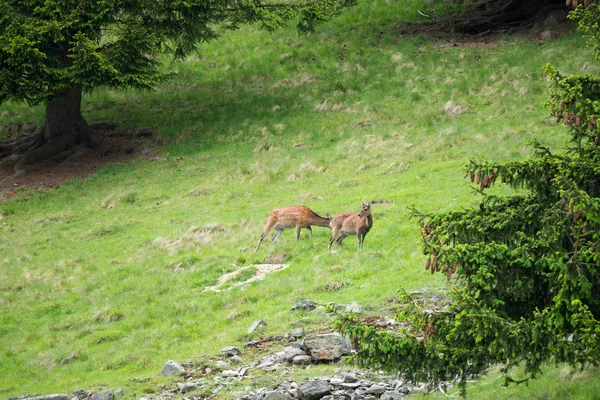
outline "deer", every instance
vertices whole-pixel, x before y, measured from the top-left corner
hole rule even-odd
[[[277,241],[284,229],[296,228],[296,241],[298,241],[300,236],[300,232],[302,228],[307,229],[312,237],[312,230],[311,226],[316,226],[325,227],[331,229],[331,223],[332,217],[328,212],[326,218],[321,217],[309,208],[305,206],[288,206],[272,210],[268,216],[265,228],[258,241],[255,251],[257,251],[262,241],[271,230],[275,228],[275,233],[272,239],[273,244]]]
[[[329,244],[328,249],[331,250],[331,246],[335,240],[341,249],[344,238],[348,236],[352,236],[356,235],[358,240],[358,247],[359,251],[363,247],[365,235],[369,232],[373,225],[373,219],[369,203],[362,203],[361,210],[358,214],[351,212],[344,212],[337,215],[331,220],[332,235]]]

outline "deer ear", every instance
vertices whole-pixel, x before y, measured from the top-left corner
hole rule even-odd
[[[331,221],[332,217],[332,216],[328,211],[326,215],[328,220],[329,218]]]

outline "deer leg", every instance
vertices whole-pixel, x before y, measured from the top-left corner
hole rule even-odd
[[[346,236],[343,232],[339,235],[339,236],[337,240],[335,241],[337,242],[340,249],[343,249],[342,242]]]
[[[283,231],[282,229],[277,229],[274,236],[272,240],[273,243],[277,243],[276,242],[281,235]]]
[[[311,239],[313,236],[313,234],[311,226],[310,225],[305,228],[309,231]]]
[[[328,250],[331,250],[331,247],[333,243],[336,239],[336,237],[338,234],[338,232],[334,229],[333,228],[332,235],[329,241]]]
[[[257,245],[255,249],[255,251],[256,253],[260,245],[263,240],[267,235],[271,229],[270,227],[269,229],[265,230],[261,235],[258,241]]]

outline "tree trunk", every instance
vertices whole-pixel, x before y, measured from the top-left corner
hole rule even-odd
[[[45,117],[45,124],[35,140],[15,165],[15,172],[21,175],[24,171],[24,166],[40,162],[64,152],[72,149],[77,145],[82,145],[93,148],[97,143],[97,139],[93,132],[81,115],[81,108],[82,88],[78,86],[74,86],[58,94],[56,98],[46,106]]]

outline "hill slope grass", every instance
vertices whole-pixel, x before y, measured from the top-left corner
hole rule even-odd
[[[542,105],[548,91],[541,65],[550,62],[566,73],[584,68],[599,73],[577,33],[544,44],[523,36],[502,37],[489,44],[452,44],[398,35],[403,22],[420,18],[417,9],[432,11],[419,2],[378,1],[364,1],[306,38],[289,29],[271,35],[251,27],[225,34],[185,62],[165,65],[177,77],[152,92],[98,91],[85,99],[83,109],[89,122],[114,121],[126,128],[151,127],[169,143],[155,160],[140,159],[101,170],[87,180],[75,180],[49,192],[25,192],[0,206],[0,396],[69,391],[80,388],[125,387],[128,394],[140,396],[166,380],[158,374],[168,359],[184,361],[218,353],[220,347],[245,343],[247,326],[260,318],[268,323],[263,335],[284,333],[302,316],[288,311],[294,303],[306,297],[324,304],[357,302],[379,314],[401,286],[408,290],[445,287],[444,281],[425,272],[416,223],[408,220],[407,205],[431,212],[478,205],[461,171],[470,157],[501,161],[523,158],[531,152],[525,142],[535,137],[555,148],[566,138],[564,129],[548,120]],[[253,251],[270,209],[304,203],[320,214],[359,210],[362,201],[372,203],[375,223],[359,253],[354,238],[346,239],[343,250],[327,251],[330,230],[316,227],[311,240],[305,230],[296,244],[293,231],[286,231],[275,245],[265,240],[257,254]],[[206,292],[223,274],[258,263],[286,263],[288,268],[245,286]],[[597,370],[574,379],[562,369],[549,368],[548,378],[573,388],[573,395],[599,392]],[[43,109],[5,103],[0,110],[4,122],[41,122]],[[309,329],[330,324],[311,315],[304,322]],[[560,396],[561,389],[547,388],[547,397]],[[517,397],[529,389],[506,392],[500,393]],[[480,386],[473,393],[486,396]]]

